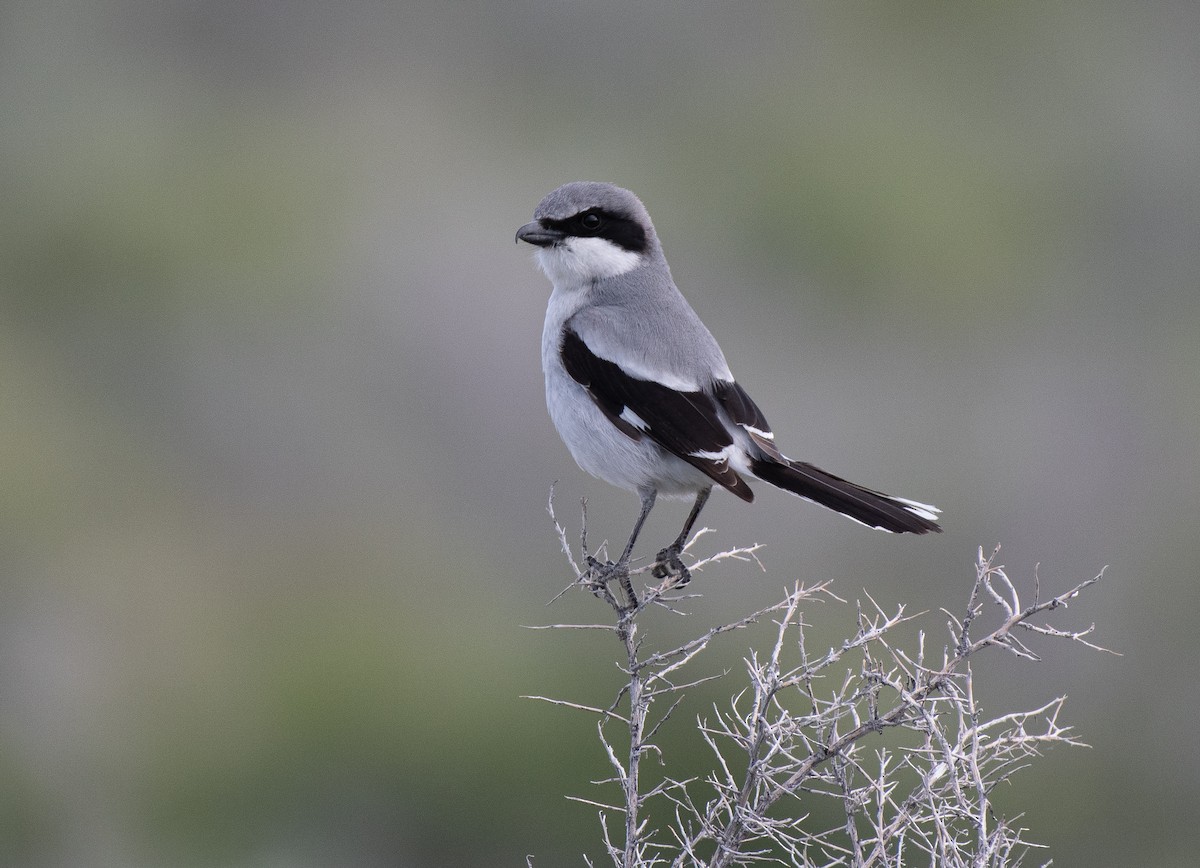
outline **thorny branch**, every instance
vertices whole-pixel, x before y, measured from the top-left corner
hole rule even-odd
[[[983,719],[976,701],[970,659],[985,648],[1000,648],[1023,660],[1040,659],[1027,642],[1034,634],[1105,650],[1090,640],[1094,625],[1076,631],[1049,624],[1042,616],[1064,609],[1103,576],[1103,572],[1056,596],[1044,597],[1036,573],[1031,599],[1025,600],[994,552],[978,551],[973,586],[961,615],[946,610],[948,638],[935,659],[928,652],[925,631],[917,631],[915,651],[899,647],[898,628],[919,617],[881,607],[868,593],[858,605],[855,634],[818,655],[805,647],[804,605],[839,599],[825,583],[808,587],[796,583],[781,601],[664,651],[644,651],[637,616],[653,605],[676,612],[685,598],[668,580],[647,587],[636,608],[626,607],[580,563],[587,563],[585,504],[580,559],[576,559],[564,529],[554,516],[552,491],[549,511],[576,580],[570,584],[605,600],[615,613],[614,624],[554,624],[539,629],[601,629],[613,631],[621,644],[624,682],[608,707],[540,697],[529,697],[596,715],[598,737],[613,773],[597,785],[618,787],[619,802],[574,798],[599,810],[603,846],[614,866],[724,866],[758,861],[788,865],[893,866],[912,860],[947,865],[1016,866],[1033,847],[1015,818],[999,818],[990,800],[992,791],[1052,744],[1082,745],[1070,727],[1059,723],[1065,696],[1030,710]],[[764,656],[752,650],[744,661],[749,686],[696,724],[713,756],[713,768],[704,779],[664,779],[652,788],[642,784],[641,759],[649,752],[664,760],[656,739],[689,688],[723,674],[692,678],[684,672],[717,636],[770,620],[775,624],[774,639]],[[757,546],[734,548],[694,562],[692,572],[730,558],[757,561]],[[667,805],[673,821],[664,828],[652,827],[645,810],[652,800]],[[871,736],[889,729],[907,735],[888,741],[899,746],[868,751]],[[833,825],[813,818],[830,804],[838,805],[842,819]],[[618,724],[629,749],[621,750],[608,731]],[[708,529],[696,533],[684,551],[688,555]],[[618,815],[624,822],[619,835],[609,825]],[[667,703],[664,713],[652,716],[659,699]],[[632,577],[649,572],[643,567],[629,570]]]

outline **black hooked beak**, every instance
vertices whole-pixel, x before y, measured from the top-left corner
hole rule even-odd
[[[563,240],[567,236],[562,231],[546,227],[536,221],[524,225],[516,231],[516,241],[523,241],[539,247],[549,247]]]

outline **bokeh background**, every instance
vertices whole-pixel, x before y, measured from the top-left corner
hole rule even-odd
[[[545,606],[569,577],[544,507],[554,479],[560,516],[576,533],[579,497],[589,496],[592,539],[624,540],[637,502],[577,471],[543,412],[538,344],[548,285],[512,235],[544,193],[568,179],[615,180],[648,202],[678,281],[793,454],[875,487],[943,506],[946,532],[935,538],[889,538],[765,488],[752,506],[717,495],[706,513],[710,548],[760,541],[767,573],[741,564],[700,575],[687,618],[649,614],[649,642],[667,643],[774,601],[797,578],[918,610],[963,605],[977,547],[999,544],[1013,577],[1059,591],[1108,565],[1107,578],[1059,623],[1098,626],[1097,639],[1125,656],[1043,645],[1046,661],[986,666],[985,712],[998,714],[1068,693],[1067,717],[1093,749],[1058,749],[997,795],[1060,866],[1195,864],[1200,768],[1196,563],[1200,477],[1200,6],[1192,2],[1011,4],[420,2],[4,2],[0,18],[0,863],[16,866],[386,866],[572,864],[601,856],[595,812],[563,796],[603,797],[586,782],[606,773],[590,718],[519,698],[532,693],[603,705],[618,685],[611,636],[524,630],[522,625],[601,619],[599,603],[579,593]],[[671,755],[685,765],[701,755],[689,722],[732,689],[754,634],[735,635],[701,665],[732,675],[676,712]],[[852,606],[810,612],[814,643],[837,642]],[[685,506],[658,508],[645,547],[674,535]],[[942,637],[943,615],[921,625]]]

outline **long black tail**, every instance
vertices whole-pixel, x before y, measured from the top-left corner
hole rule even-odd
[[[762,458],[751,460],[751,472],[760,479],[813,502],[831,509],[865,525],[896,533],[922,534],[942,531],[936,520],[939,510],[935,507],[891,496],[864,488],[828,473],[810,464]]]

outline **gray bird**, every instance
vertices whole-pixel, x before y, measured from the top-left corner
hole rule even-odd
[[[658,496],[694,496],[694,504],[677,539],[657,554],[654,576],[679,575],[679,585],[691,578],[679,555],[715,484],[750,502],[754,494],[743,477],[750,475],[872,527],[898,533],[940,532],[936,507],[866,489],[781,453],[764,415],[734,378],[718,343],[676,287],[647,209],[634,193],[605,182],[572,182],[555,189],[538,204],[533,221],[519,228],[515,237],[537,247],[536,260],[553,285],[541,340],[548,413],[579,467],[612,485],[638,493],[642,506],[625,549],[616,563],[594,564],[602,580],[619,578],[634,607],[638,604],[628,577],[628,562],[641,529]]]

